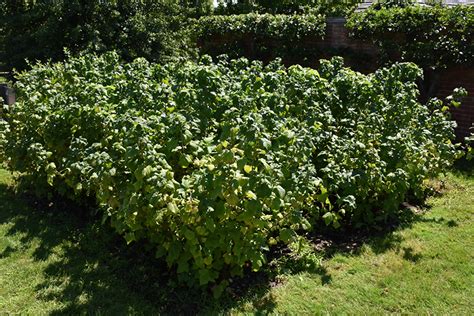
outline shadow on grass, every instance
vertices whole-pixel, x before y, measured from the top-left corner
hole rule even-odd
[[[32,260],[48,262],[43,272],[45,281],[36,286],[36,297],[41,300],[58,302],[61,307],[50,314],[54,315],[100,313],[116,315],[169,313],[178,314],[194,314],[208,311],[224,313],[235,304],[237,298],[250,297],[258,301],[259,309],[264,313],[270,312],[274,307],[272,300],[264,297],[271,285],[267,276],[263,273],[253,274],[240,280],[235,280],[235,284],[224,297],[215,301],[210,290],[184,288],[173,284],[174,277],[160,261],[156,261],[144,245],[127,246],[121,237],[114,233],[111,228],[99,224],[83,216],[83,212],[73,212],[64,205],[57,206],[45,203],[39,203],[29,196],[16,194],[7,186],[0,184],[0,224],[9,223],[8,236],[20,235],[21,249],[8,246],[0,253],[0,259],[25,250],[26,246],[35,247],[32,253]]]
[[[127,246],[110,228],[98,224],[85,216],[75,207],[62,203],[58,205],[40,203],[28,196],[15,194],[9,187],[0,184],[0,223],[7,223],[11,225],[7,234],[12,235],[21,234],[21,243],[28,244],[35,240],[38,245],[33,252],[33,260],[48,262],[44,275],[44,282],[36,286],[37,297],[41,300],[59,302],[61,307],[51,314],[70,314],[101,313],[117,315],[128,314],[146,314],[169,313],[177,314],[216,313],[225,313],[242,302],[250,303],[259,314],[267,314],[272,312],[276,303],[269,290],[280,282],[276,273],[255,273],[234,281],[232,285],[221,299],[215,301],[209,291],[205,290],[181,288],[173,284],[174,277],[167,270],[160,261],[154,260],[144,245]],[[312,236],[312,246],[328,258],[339,252],[349,255],[358,255],[362,245],[367,245],[376,253],[382,253],[392,249],[400,249],[401,237],[394,230],[406,228],[414,223],[427,221],[454,227],[457,223],[443,219],[428,219],[408,211],[403,220],[391,229],[377,234],[340,236],[336,237]],[[290,259],[283,264],[284,273],[297,273],[303,271],[319,275],[323,284],[331,284],[332,277],[324,267],[304,258]],[[420,260],[422,255],[414,253],[413,249],[403,248],[404,258],[413,262]],[[0,253],[0,258],[7,257],[22,249],[7,248]],[[281,253],[272,254],[277,258],[287,255],[287,249],[280,249]]]

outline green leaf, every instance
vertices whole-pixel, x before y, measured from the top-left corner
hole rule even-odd
[[[143,169],[142,174],[144,178],[145,176],[145,178],[149,176],[153,171],[153,167],[151,166],[147,166]]]
[[[333,222],[334,218],[334,214],[330,212],[325,213],[322,217],[324,220],[326,225],[330,225]]]
[[[179,212],[179,210],[175,203],[171,202],[167,205],[168,210],[174,214],[180,213]]]
[[[128,244],[133,243],[131,242],[136,241],[135,234],[132,232],[128,232],[130,233],[125,234],[125,239],[127,243]]]
[[[211,217],[207,217],[205,223],[207,230],[211,231],[209,232],[214,232],[216,228],[216,225],[214,221]]]
[[[295,232],[291,229],[287,228],[283,228],[280,232],[279,236],[280,240],[281,240],[286,243],[291,242],[289,241],[293,240],[294,236],[296,236]]]
[[[327,190],[322,184],[320,188],[321,192],[318,196],[317,194],[317,200],[322,203],[326,204],[330,204],[329,198],[329,194]]]
[[[169,247],[168,252],[167,261],[170,265],[175,263],[179,257],[179,256],[182,252],[183,248],[183,245],[178,241],[173,241]]]
[[[257,195],[253,192],[249,190],[249,191],[246,192],[246,197],[249,199],[253,200],[257,199]]]
[[[266,149],[270,149],[272,145],[271,141],[265,138],[262,138],[261,141],[262,142],[262,146]]]
[[[253,168],[253,167],[249,165],[245,165],[244,167],[244,171],[249,174],[252,172]]]
[[[188,168],[192,161],[192,157],[189,155],[180,155],[179,164],[182,168]]]
[[[276,188],[279,195],[279,197],[283,199],[285,197],[286,193],[285,189],[283,187],[279,186],[276,187]]]
[[[78,192],[82,191],[83,186],[82,185],[81,183],[78,183],[75,188],[76,191]]]
[[[196,237],[196,234],[192,231],[188,229],[186,229],[184,233],[185,236],[188,241],[192,244],[196,244],[198,241]]]
[[[200,271],[199,269],[199,281],[201,286],[208,284],[211,280],[212,282],[212,278],[209,270],[205,269],[201,269]]]

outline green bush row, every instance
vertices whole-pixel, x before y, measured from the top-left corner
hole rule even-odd
[[[238,38],[244,31],[250,36],[259,36],[259,40],[273,41],[278,38],[281,42],[263,47],[258,47],[265,51],[261,53],[271,58],[275,55],[293,56],[295,52],[308,51],[301,54],[313,59],[317,55],[311,48],[299,46],[292,50],[288,48],[278,49],[279,46],[292,45],[302,36],[308,35],[322,37],[325,23],[321,16],[335,15],[354,7],[359,0],[326,2],[313,0],[297,1],[223,1],[227,4],[214,9],[212,0],[187,1],[169,0],[131,0],[115,1],[79,0],[60,0],[56,1],[44,0],[26,1],[22,0],[8,0],[0,5],[0,59],[5,62],[0,65],[0,70],[24,69],[28,67],[26,61],[47,60],[59,61],[65,58],[64,47],[74,54],[85,52],[102,52],[116,49],[123,59],[129,61],[141,56],[156,62],[162,62],[176,56],[195,57],[197,52],[194,30],[197,25],[203,39],[212,41],[211,34],[235,33]],[[234,38],[225,48],[216,49],[216,55],[222,52],[240,54],[241,43]],[[238,14],[230,17],[211,16],[218,13],[223,14]],[[206,16],[196,25],[195,17]],[[275,16],[256,12],[277,14]]]
[[[310,36],[320,38],[324,37],[326,24],[325,19],[322,15],[306,14],[297,15],[248,13],[250,14],[232,15],[214,15],[201,17],[197,24],[199,38],[204,39],[215,36],[247,36],[280,39],[291,41],[295,41],[303,37]]]
[[[110,53],[100,57],[90,55],[71,59],[64,63],[38,64],[30,71],[18,75],[17,90],[20,100],[7,111],[5,121],[0,121],[0,157],[11,169],[34,177],[36,188],[48,184],[64,194],[95,197],[106,219],[129,242],[148,241],[156,246],[156,256],[164,258],[170,267],[176,270],[181,281],[196,284],[218,283],[222,290],[229,277],[242,274],[244,267],[258,270],[266,263],[266,254],[274,244],[290,244],[317,226],[373,225],[396,215],[399,205],[409,192],[422,193],[424,180],[435,175],[451,163],[455,153],[453,125],[441,101],[433,99],[427,106],[419,103],[416,82],[422,71],[413,64],[396,64],[370,75],[364,75],[343,67],[343,60],[323,61],[319,71],[299,66],[286,68],[276,61],[264,67],[260,62],[223,59],[214,64],[207,56],[198,63],[185,62],[156,65],[139,58],[130,64],[120,64],[118,54]]]
[[[321,14],[327,16],[345,16],[354,10],[362,0],[333,0],[329,1],[325,0],[237,0],[223,0],[219,1],[220,5],[214,11],[214,13],[221,14],[240,14],[254,12],[278,14],[283,14],[306,13],[311,12]]]
[[[314,46],[314,41],[320,40],[324,37],[326,24],[325,18],[321,15],[307,14],[295,15],[250,13],[237,15],[216,15],[201,17],[197,22],[197,37],[201,54],[208,54],[214,56],[226,54],[232,57],[239,57],[244,56],[250,59],[255,59],[269,62],[277,57],[283,58],[285,62],[290,59],[300,60],[302,62],[309,58],[314,63],[322,53],[320,48]]]
[[[473,65],[474,57],[474,6],[464,5],[459,5],[452,7],[417,5],[404,5],[383,6],[376,5],[363,12],[355,12],[348,20],[347,25],[354,37],[371,41],[379,48],[385,61],[401,60],[414,62],[423,67],[440,68],[455,64]]]
[[[472,65],[474,53],[474,6],[464,6],[444,7],[433,1],[433,5],[418,5],[410,0],[389,0],[377,2],[365,11],[350,14],[347,24],[352,37],[372,42],[379,50],[382,63],[398,61],[412,61],[425,68],[443,68],[456,64]],[[234,12],[252,12],[247,14],[231,15],[214,15],[202,17],[197,24],[201,48],[201,52],[216,56],[224,53],[233,56],[242,56],[267,61],[277,56],[282,57],[285,61],[305,63],[305,59],[312,59],[335,54],[329,49],[322,49],[314,46],[314,41],[324,37],[326,24],[325,17],[331,15],[311,1],[298,5],[290,1],[284,1],[273,10],[267,9],[265,0],[261,3],[237,3]],[[363,62],[366,56],[355,54],[351,48],[344,53],[354,58],[354,64],[358,60]],[[286,13],[286,15],[274,14],[278,12]],[[272,12],[266,14],[254,12]],[[306,42],[309,37],[313,42]]]

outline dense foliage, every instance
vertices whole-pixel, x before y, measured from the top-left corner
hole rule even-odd
[[[415,62],[422,67],[441,68],[455,64],[468,64],[473,65],[474,47],[474,6],[460,5],[452,7],[444,7],[440,5],[411,5],[405,4],[375,5],[365,11],[353,14],[348,20],[347,26],[351,29],[353,36],[371,41],[379,47],[385,61],[401,60]]]
[[[199,33],[201,37],[221,35],[239,36],[246,35],[254,37],[266,37],[276,39],[283,39],[293,41],[306,36],[310,36],[323,37],[326,25],[324,17],[320,15],[307,14],[299,15],[267,14],[249,13],[251,14],[233,15],[228,16],[222,15],[217,15],[202,17],[198,22]]]
[[[39,64],[18,76],[17,88],[20,98],[14,107],[6,110],[5,121],[0,121],[0,158],[12,169],[31,176],[37,188],[47,183],[64,194],[96,197],[106,219],[130,242],[145,239],[156,246],[156,256],[165,258],[170,267],[175,267],[181,280],[191,284],[217,282],[223,287],[228,277],[241,274],[244,267],[260,270],[266,259],[265,254],[272,245],[292,243],[313,227],[323,224],[336,228],[349,225],[372,225],[396,215],[399,205],[409,192],[422,193],[424,180],[435,175],[450,163],[455,153],[453,125],[441,101],[432,101],[426,105],[419,104],[416,82],[421,70],[413,64],[397,64],[367,76],[343,67],[341,58],[323,62],[320,71],[299,66],[286,68],[276,61],[264,67],[260,62],[224,59],[215,64],[206,57],[199,63],[186,62],[158,65],[139,59],[129,64],[120,64],[117,54],[107,54],[101,57],[86,56],[55,64]]]
[[[123,59],[130,61],[137,57],[144,57],[149,60],[161,62],[171,57],[182,56],[195,57],[197,52],[195,34],[195,18],[206,16],[197,27],[201,32],[201,42],[207,42],[210,46],[203,49],[202,53],[217,55],[224,53],[235,56],[242,56],[248,45],[253,45],[257,51],[252,58],[271,60],[277,56],[292,56],[299,55],[314,60],[322,56],[319,49],[300,43],[299,33],[306,34],[310,32],[319,38],[324,34],[322,16],[342,16],[353,10],[359,0],[341,1],[306,0],[302,1],[288,0],[267,0],[219,1],[220,6],[214,7],[215,2],[211,0],[131,0],[115,1],[79,0],[0,0],[0,60],[5,61],[0,66],[0,70],[23,69],[27,68],[27,60],[48,60],[59,61],[65,58],[64,47],[73,54],[81,52],[103,52],[116,49]],[[215,41],[211,34],[231,34],[235,31],[236,35],[220,45],[211,45]],[[252,41],[258,41],[259,45],[248,44],[248,39],[239,38],[245,30],[248,36],[258,36]],[[227,18],[214,16],[219,14],[232,16]]]
[[[238,14],[254,12],[280,14],[306,13],[311,12],[324,15],[325,16],[344,16],[353,11],[355,8],[362,0],[334,0],[330,1],[326,0],[236,0],[223,0],[218,2],[221,4],[215,11],[215,13],[222,14]]]
[[[374,0],[371,6],[371,9],[373,9],[377,10],[390,8],[397,7],[402,8],[414,5],[418,1],[414,0]],[[428,2],[430,1],[425,1]]]
[[[25,59],[32,61],[39,60],[61,60],[65,58],[64,47],[74,54],[81,52],[102,52],[116,49],[125,60],[131,60],[137,57],[145,57],[151,60],[160,61],[171,56],[186,56],[194,53],[195,45],[191,39],[190,16],[192,12],[187,6],[177,5],[178,1],[152,0],[99,1],[95,0],[60,0],[56,1],[42,0],[31,1],[19,0],[3,0],[1,4],[0,19],[0,60],[4,61],[4,70],[9,71],[13,68],[24,69],[27,65]]]
[[[197,24],[198,43],[201,53],[216,56],[224,54],[234,57],[242,56],[267,62],[279,57],[286,63],[292,64],[296,63],[309,65],[322,58],[348,52],[328,47],[324,48],[314,44],[323,39],[326,31],[326,17],[333,16],[344,16],[353,10],[361,1],[357,0],[347,1],[336,1],[306,0],[302,1],[286,0],[271,1],[265,0],[244,0],[242,1],[220,1],[222,5],[214,10],[213,14],[201,17]]]
[[[267,60],[272,60],[276,57],[300,56],[302,52],[309,56],[308,50],[314,51],[314,40],[321,40],[325,33],[326,22],[324,16],[311,14],[268,14],[250,13],[237,15],[213,15],[200,18],[197,24],[197,35],[200,45],[201,52],[215,56],[222,54],[226,54],[233,57],[245,56],[252,59]],[[305,45],[308,39],[313,40],[311,44]]]

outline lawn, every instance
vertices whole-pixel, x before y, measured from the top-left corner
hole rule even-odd
[[[474,307],[474,175],[457,171],[442,178],[444,194],[428,199],[426,207],[415,209],[413,214],[392,230],[369,237],[348,237],[342,242],[320,242],[327,245],[322,251],[309,256],[317,265],[311,267],[286,271],[280,265],[279,274],[268,278],[262,273],[238,280],[222,298],[215,301],[207,291],[180,289],[173,284],[173,279],[160,264],[149,259],[145,247],[138,245],[126,247],[121,239],[99,224],[78,207],[64,203],[54,204],[41,202],[27,195],[13,192],[11,175],[0,169],[0,314],[69,314],[86,313],[119,315],[124,314],[189,313],[216,314],[264,313],[287,314],[379,314],[383,313],[424,314],[470,314]]]

